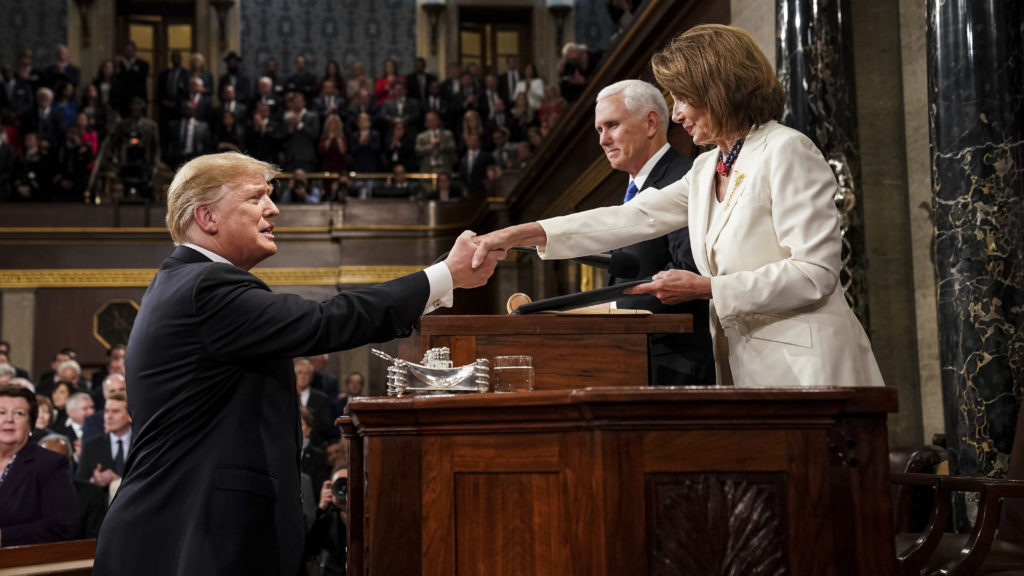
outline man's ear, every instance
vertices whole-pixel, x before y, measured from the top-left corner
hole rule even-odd
[[[193,216],[196,223],[202,231],[209,235],[213,235],[217,233],[217,218],[208,205],[198,205],[193,210]]]
[[[647,122],[647,129],[648,137],[652,137],[660,130],[659,115],[653,110],[649,110],[646,118]]]

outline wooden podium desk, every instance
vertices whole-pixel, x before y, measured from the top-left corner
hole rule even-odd
[[[533,356],[536,390],[571,389],[587,386],[622,386],[648,382],[648,334],[692,333],[693,320],[690,314],[671,314],[636,316],[614,315],[591,315],[569,316],[537,314],[533,315],[452,315],[425,316],[421,318],[421,352],[431,347],[446,346],[451,349],[452,359],[456,366],[468,364],[480,358],[492,359],[498,355],[521,354]]]
[[[350,523],[350,575],[539,575],[626,576],[654,574],[823,576],[828,575],[888,576],[896,572],[891,526],[886,414],[897,409],[895,390],[886,388],[753,389],[620,387],[435,397],[355,398],[350,403],[351,418],[338,419],[350,442],[350,518],[365,520]]]

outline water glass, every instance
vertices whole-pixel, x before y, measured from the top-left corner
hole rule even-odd
[[[515,355],[511,356],[496,356],[491,365],[491,369],[494,382],[494,392],[528,392],[534,390],[534,371],[532,365],[532,357],[525,355]]]

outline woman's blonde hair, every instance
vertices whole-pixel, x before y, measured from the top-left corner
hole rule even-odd
[[[237,152],[225,152],[200,156],[190,161],[179,168],[168,189],[166,225],[176,246],[190,241],[189,231],[194,220],[194,209],[199,206],[215,204],[227,192],[227,186],[247,177],[258,175],[268,182],[279,173],[279,169],[273,165]]]
[[[708,139],[714,140],[742,133],[751,127],[781,118],[785,102],[785,93],[765,55],[746,31],[732,26],[710,24],[696,26],[677,36],[651,58],[652,67],[656,80],[675,97],[708,112]]]
[[[332,129],[335,129],[337,134],[342,137],[344,137],[344,132],[343,125],[340,118],[337,114],[331,113],[325,120],[322,131],[321,138],[325,139],[332,133]]]

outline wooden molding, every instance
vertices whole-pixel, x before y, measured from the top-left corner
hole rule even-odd
[[[0,289],[23,288],[98,288],[121,287],[147,287],[157,272],[154,268],[141,269],[16,269],[0,270]],[[376,284],[387,281],[421,270],[421,266],[340,266],[338,267],[308,268],[287,267],[281,268],[259,268],[252,270],[255,275],[271,286],[328,286]]]

